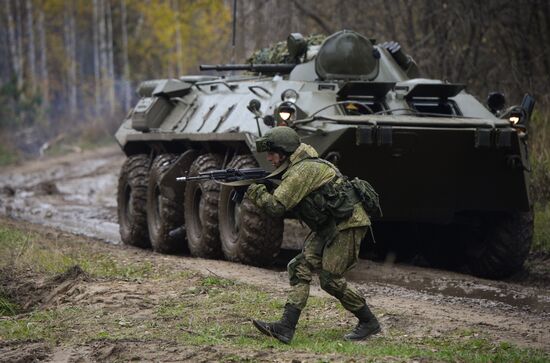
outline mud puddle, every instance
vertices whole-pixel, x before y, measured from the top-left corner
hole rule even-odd
[[[524,310],[535,311],[550,314],[550,296],[548,288],[544,288],[518,285],[510,282],[487,280],[448,271],[405,265],[391,265],[370,261],[362,261],[357,268],[349,273],[348,278],[355,282],[363,284],[375,283],[396,285],[408,289],[434,296],[447,296],[478,301],[481,305],[485,302],[493,303],[497,302]]]

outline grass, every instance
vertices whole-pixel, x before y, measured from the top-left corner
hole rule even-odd
[[[19,157],[18,153],[6,147],[5,144],[0,142],[0,166],[5,166],[16,163],[19,159]]]
[[[271,320],[278,319],[285,301],[283,294],[264,287],[253,286],[212,274],[206,275],[193,270],[176,271],[157,266],[148,261],[134,262],[110,253],[117,248],[98,248],[77,237],[60,237],[53,234],[27,230],[0,219],[0,267],[11,267],[49,276],[58,274],[77,264],[95,279],[113,281],[113,286],[137,286],[141,289],[156,287],[156,296],[143,295],[142,300],[131,301],[119,300],[108,306],[77,300],[20,314],[15,302],[8,299],[6,294],[0,294],[0,341],[17,341],[40,340],[55,345],[85,345],[97,341],[154,341],[171,342],[179,346],[214,346],[229,353],[223,360],[240,361],[238,352],[269,351],[273,356],[290,357],[297,353],[309,355],[319,361],[343,360],[380,361],[390,357],[394,360],[411,360],[485,362],[548,362],[550,356],[542,351],[520,348],[508,343],[494,343],[480,331],[468,330],[447,333],[441,337],[411,337],[397,327],[388,328],[385,334],[361,343],[345,342],[341,337],[353,327],[354,319],[333,298],[311,297],[301,319],[292,345],[284,345],[258,333],[249,319]],[[379,316],[387,314],[384,310],[374,309]]]
[[[0,317],[3,316],[11,316],[16,315],[19,310],[19,309],[18,305],[11,300],[10,297],[1,290],[0,291]]]
[[[535,230],[532,251],[550,253],[550,127],[549,123],[550,119],[550,107],[542,105],[541,111],[536,111],[532,116],[529,135],[531,174],[531,194],[535,204]]]
[[[149,261],[138,263],[119,261],[107,254],[93,252],[83,249],[75,248],[67,250],[63,243],[49,236],[49,249],[42,244],[43,236],[33,232],[19,230],[8,225],[0,225],[0,268],[9,265],[16,265],[23,268],[31,268],[51,276],[63,272],[76,265],[80,266],[84,271],[93,276],[131,279],[158,278],[164,275],[165,270],[159,270]]]
[[[550,253],[550,204],[543,205],[545,206],[537,205],[535,207],[535,228],[532,249],[533,252],[539,252]]]
[[[284,299],[273,299],[258,288],[237,284],[230,289],[226,288],[201,293],[209,297],[190,308],[184,295],[177,301],[165,301],[163,305],[157,312],[159,317],[168,320],[179,319],[179,325],[185,332],[178,337],[179,341],[193,344],[250,348],[259,350],[272,349],[279,351],[300,351],[315,354],[327,354],[336,353],[351,357],[361,357],[370,361],[376,361],[385,357],[392,357],[409,360],[420,358],[438,361],[494,362],[499,361],[545,362],[550,358],[539,351],[518,348],[508,343],[495,344],[473,332],[439,339],[429,338],[409,338],[401,332],[395,330],[384,336],[376,337],[364,343],[345,342],[341,337],[349,330],[350,326],[336,326],[335,321],[345,321],[347,313],[341,309],[336,308],[334,300],[312,297],[300,322],[295,338],[291,346],[278,343],[267,337],[259,336],[249,320],[250,315],[260,319],[269,320],[277,319],[280,315]],[[230,318],[224,321],[216,318],[223,315]],[[189,318],[189,311],[193,311],[193,319]],[[321,312],[330,312],[328,316]]]

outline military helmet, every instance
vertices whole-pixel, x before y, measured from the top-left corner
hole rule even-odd
[[[289,127],[284,126],[280,126],[269,130],[264,136],[257,139],[256,142],[256,148],[258,152],[264,152],[269,151],[274,152],[278,152],[286,154],[291,154],[300,146],[300,140],[296,131]]]

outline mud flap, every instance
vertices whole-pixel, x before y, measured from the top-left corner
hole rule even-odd
[[[160,185],[164,188],[166,194],[165,195],[170,198],[174,198],[178,193],[183,193],[185,189],[185,183],[178,182],[175,178],[182,176],[186,176],[189,170],[192,163],[200,154],[199,150],[190,149],[181,154],[168,171],[165,173],[160,181]]]

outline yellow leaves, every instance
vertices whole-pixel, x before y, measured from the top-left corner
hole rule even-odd
[[[198,60],[220,61],[224,49],[228,50],[230,35],[231,9],[220,0],[158,0],[144,1],[132,0],[127,2],[129,17],[136,22],[128,25],[131,34],[136,34],[130,40],[129,49],[131,63],[140,62],[139,66],[132,64],[133,71],[139,70],[139,77],[147,78],[152,77],[164,77],[176,70],[178,35],[182,50],[183,56],[181,67],[185,73],[194,73],[198,67]]]

